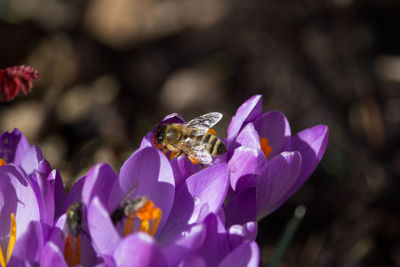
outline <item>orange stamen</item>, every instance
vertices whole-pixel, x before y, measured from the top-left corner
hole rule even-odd
[[[269,155],[272,151],[272,147],[269,144],[269,140],[267,138],[261,137],[260,138],[260,143],[261,149],[265,155],[267,159]]]
[[[134,217],[135,213],[133,211],[128,218],[127,218],[125,226],[125,236],[129,235],[129,234],[134,232],[135,228],[135,221]]]
[[[16,238],[16,224],[15,217],[14,213],[11,213],[10,217],[10,230],[8,244],[6,254],[6,258],[4,258],[4,255],[1,246],[0,247],[0,263],[2,267],[5,267],[9,261],[11,257],[13,249],[15,244]]]
[[[143,206],[136,214],[139,220],[141,220],[141,224],[139,228],[139,231],[141,231],[149,233],[150,235],[154,235],[157,229],[162,216],[162,212],[161,209],[157,208],[152,201],[148,200]]]
[[[214,129],[210,128],[210,130],[209,128],[207,132],[215,136],[216,136],[216,131]]]
[[[0,166],[2,166],[6,164],[6,163],[1,157],[0,159]]]
[[[64,256],[68,266],[73,266],[78,265],[80,264],[81,252],[81,240],[79,234],[75,239],[69,235],[68,235],[66,239],[66,242],[64,250]],[[74,247],[72,243],[73,241],[77,241]]]

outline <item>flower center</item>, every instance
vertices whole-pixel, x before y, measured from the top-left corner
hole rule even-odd
[[[139,210],[135,210],[130,214],[126,220],[125,229],[125,236],[126,236],[136,231],[140,231],[145,232],[153,236],[157,229],[162,216],[162,212],[151,200],[147,200],[144,204]],[[140,226],[135,230],[135,219],[140,220]]]
[[[1,157],[0,159],[0,166],[2,166],[6,164],[6,163]]]
[[[6,254],[6,258],[4,258],[3,250],[2,249],[0,245],[0,263],[2,267],[5,267],[9,261],[11,257],[12,252],[16,241],[16,224],[15,217],[14,213],[11,213],[10,218],[11,216],[10,223],[10,230],[8,244]]]
[[[269,145],[269,141],[268,139],[264,137],[260,137],[260,143],[261,149],[265,155],[268,160],[268,157],[272,151],[272,147]]]

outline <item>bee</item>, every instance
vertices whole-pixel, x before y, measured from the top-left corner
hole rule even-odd
[[[158,127],[154,136],[154,142],[157,147],[165,151],[170,151],[177,154],[177,156],[181,154],[185,154],[193,161],[203,164],[210,164],[212,161],[212,156],[219,156],[227,152],[225,144],[216,136],[208,132],[208,130],[222,119],[223,115],[218,112],[214,112],[206,114],[197,117],[185,124],[177,123],[162,125]]]
[[[82,229],[82,212],[83,204],[80,202],[73,202],[69,207],[67,211],[67,216],[66,218],[68,230],[69,235],[71,235],[74,239],[78,236]]]
[[[69,258],[72,262],[77,264],[79,263],[81,243],[80,236],[83,233],[87,233],[82,229],[83,211],[83,206],[82,202],[73,202],[68,208],[66,214],[66,233],[67,231],[66,237],[66,241],[64,251],[64,255]]]
[[[119,222],[121,222],[124,218],[128,218],[132,215],[131,214],[135,213],[141,209],[148,200],[147,198],[143,196],[139,196],[134,199],[129,199],[125,198],[118,206],[113,212],[111,215],[111,219],[114,225],[115,225]]]
[[[137,183],[131,187],[117,207],[112,213],[111,215],[111,219],[114,225],[115,225],[119,222],[120,222],[125,218],[129,218],[132,213],[136,213],[137,211],[141,209],[148,200],[148,198],[143,196],[138,196],[132,200],[131,197],[136,190],[137,188]]]

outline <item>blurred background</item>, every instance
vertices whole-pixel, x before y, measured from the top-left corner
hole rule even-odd
[[[54,168],[58,168],[67,184],[87,172],[91,165],[100,161],[109,162],[117,172],[122,163],[138,146],[143,135],[152,129],[167,113],[178,112],[188,119],[207,112],[220,111],[225,117],[216,130],[220,136],[225,136],[229,121],[241,103],[254,94],[263,94],[265,110],[279,110],[289,118],[293,133],[318,124],[327,124],[330,130],[329,144],[321,165],[305,185],[281,208],[260,222],[258,240],[261,250],[261,265],[268,262],[287,222],[292,216],[297,205],[304,204],[308,209],[303,221],[284,256],[280,266],[400,266],[400,152],[400,0],[157,0],[0,0],[0,68],[27,63],[40,71],[40,80],[34,82],[33,92],[26,96],[21,95],[11,102],[0,104],[0,131],[19,127],[31,143],[39,145]]]

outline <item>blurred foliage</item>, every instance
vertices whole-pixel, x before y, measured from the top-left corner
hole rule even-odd
[[[116,171],[129,154],[137,148],[143,135],[168,113],[179,112],[187,119],[211,111],[221,111],[225,116],[216,131],[223,137],[231,116],[244,100],[257,93],[264,95],[264,110],[278,110],[284,112],[290,121],[293,132],[322,123],[330,127],[329,146],[320,166],[304,187],[281,208],[259,224],[259,238],[262,264],[268,262],[285,224],[298,204],[306,204],[308,211],[280,266],[400,266],[400,197],[398,193],[400,170],[400,39],[400,2],[396,0],[252,0],[248,1],[232,0],[89,0],[0,0],[0,68],[27,63],[40,71],[40,78],[29,96],[20,96],[13,102],[0,105],[0,130],[20,128],[32,143],[40,145],[53,167],[60,169],[65,182],[69,183],[85,173],[92,164],[99,161],[110,162]]]

